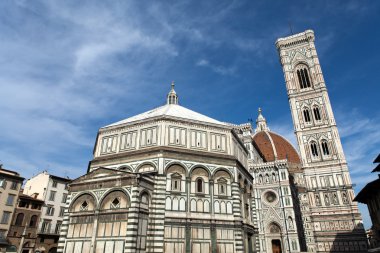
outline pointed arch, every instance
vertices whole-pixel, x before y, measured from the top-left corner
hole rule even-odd
[[[311,123],[311,115],[309,107],[305,106],[304,106],[302,110],[302,112],[303,118],[306,123]]]
[[[322,152],[324,156],[329,156],[331,152],[330,153],[329,143],[326,139],[322,139],[321,142],[321,146]]]
[[[302,61],[299,61],[296,66],[295,64],[294,70],[295,68],[294,72],[296,76],[297,82],[298,80],[298,85],[301,90],[306,88],[310,88],[312,85],[311,79],[310,70],[307,63]]]
[[[280,224],[274,221],[272,221],[272,223],[271,221],[267,227],[267,230],[268,232],[274,234],[274,233],[276,234],[280,234],[282,230],[282,229]]]
[[[320,108],[318,105],[313,105],[312,108],[314,118],[316,121],[320,121],[322,120]]]
[[[316,141],[312,140],[309,145],[311,150],[311,154],[313,158],[315,158],[319,157],[319,153],[318,146]]]

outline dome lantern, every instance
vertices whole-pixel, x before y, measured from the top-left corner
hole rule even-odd
[[[255,131],[255,133],[262,131],[270,131],[270,129],[268,128],[266,120],[262,114],[262,110],[260,107],[258,110],[258,116],[256,122],[256,126],[257,124]]]
[[[172,81],[171,85],[171,89],[167,96],[167,104],[178,104],[178,97],[174,89],[175,83],[174,85],[174,81]]]

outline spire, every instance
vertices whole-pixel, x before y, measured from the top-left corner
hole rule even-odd
[[[172,81],[171,85],[171,89],[167,96],[167,104],[178,104],[178,97],[174,89],[175,83],[174,85],[174,81]]]
[[[256,126],[255,132],[266,131],[270,131],[270,130],[267,125],[266,119],[265,119],[262,114],[262,110],[260,107],[258,110],[258,116],[256,122],[257,128]]]

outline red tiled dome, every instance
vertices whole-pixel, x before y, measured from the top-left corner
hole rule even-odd
[[[258,131],[253,137],[253,144],[262,156],[265,162],[271,162],[271,161],[287,159],[291,163],[295,163],[300,164],[301,162],[298,154],[295,148],[283,137],[275,133],[268,131]]]

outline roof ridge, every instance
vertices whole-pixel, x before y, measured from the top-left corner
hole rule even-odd
[[[176,104],[167,104],[160,106],[142,113],[138,114],[116,122],[102,127],[102,129],[109,127],[140,121],[145,120],[151,118],[163,116],[176,117],[182,119],[187,119],[202,122],[220,125],[227,126],[228,124],[217,120],[205,115],[187,108],[183,106]]]

